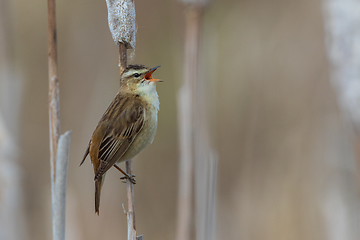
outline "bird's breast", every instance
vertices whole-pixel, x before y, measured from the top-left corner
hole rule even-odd
[[[133,142],[129,148],[123,156],[119,161],[120,162],[130,159],[134,157],[140,152],[148,145],[152,142],[155,136],[157,128],[157,109],[156,109],[152,107],[152,108],[147,111],[146,112],[145,118],[144,125],[142,129],[135,138]]]

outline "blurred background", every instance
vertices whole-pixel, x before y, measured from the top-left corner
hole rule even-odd
[[[356,152],[358,135],[337,102],[337,90],[330,82],[333,66],[326,53],[327,36],[323,2],[319,0],[287,1],[282,0],[215,0],[205,9],[202,23],[201,56],[202,74],[208,83],[205,89],[208,99],[211,135],[211,145],[218,155],[217,200],[217,239],[268,240],[298,240],[308,239],[353,240],[360,239],[359,184]],[[15,239],[35,240],[51,238],[51,215],[49,151],[47,44],[47,6],[45,1],[0,0],[0,236],[1,240]],[[106,1],[82,1],[58,0],[57,4],[58,50],[58,75],[60,80],[61,132],[72,130],[67,192],[66,239],[127,239],[126,217],[121,206],[126,202],[126,187],[119,179],[121,175],[116,170],[110,169],[103,188],[100,216],[94,215],[94,193],[93,172],[89,158],[81,168],[79,165],[96,124],[119,88],[118,50],[108,29]],[[136,0],[137,26],[137,46],[130,63],[140,63],[152,67],[161,65],[155,76],[165,81],[157,86],[160,98],[159,127],[154,143],[133,160],[137,182],[135,189],[137,234],[144,234],[144,239],[175,239],[176,228],[179,152],[179,142],[176,98],[183,79],[185,8],[180,2],[164,0],[152,1]]]

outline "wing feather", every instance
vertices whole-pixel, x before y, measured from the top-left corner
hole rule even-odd
[[[119,95],[117,101],[114,100],[105,113],[99,124],[106,124],[106,132],[102,136],[100,144],[98,145],[99,149],[97,157],[99,164],[98,168],[96,169],[95,180],[98,179],[122,157],[131,145],[134,140],[141,130],[144,124],[145,111],[140,101],[135,98],[130,99],[128,98],[122,98]],[[104,126],[100,127],[98,125],[97,129],[104,129]],[[94,133],[97,137],[99,134]]]

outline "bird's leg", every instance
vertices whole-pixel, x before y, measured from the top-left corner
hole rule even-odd
[[[118,166],[116,165],[118,164],[114,164],[113,166],[122,173],[125,175],[119,179],[128,179],[134,184],[136,184],[135,175],[130,175],[128,174],[124,171]]]

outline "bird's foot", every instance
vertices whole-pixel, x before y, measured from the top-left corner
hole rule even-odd
[[[131,183],[136,184],[135,175],[124,174],[126,175],[120,178],[121,179],[122,179],[124,183],[126,183],[126,179],[128,179]]]
[[[125,180],[122,182],[126,183],[126,179],[129,179],[131,183],[136,184],[135,175],[130,175],[124,171],[118,166],[117,165],[117,164],[112,165],[123,174],[125,175],[119,179]]]

